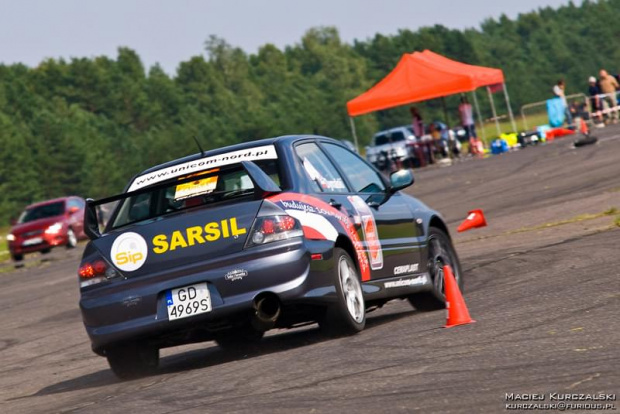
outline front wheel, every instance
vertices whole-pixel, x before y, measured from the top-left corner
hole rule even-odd
[[[435,227],[430,227],[428,239],[428,270],[432,283],[432,290],[413,294],[408,297],[409,302],[419,311],[431,311],[445,308],[444,279],[444,265],[450,265],[460,290],[463,291],[463,279],[457,254],[448,235],[441,230]]]
[[[77,237],[74,232],[70,227],[67,231],[67,242],[66,247],[69,249],[75,248],[77,245]]]
[[[118,378],[125,379],[129,379],[142,377],[154,373],[158,366],[159,362],[159,348],[136,343],[128,343],[130,344],[119,345],[106,350],[106,357],[111,369]]]
[[[334,336],[347,335],[352,335],[364,329],[366,321],[365,310],[365,304],[359,276],[355,266],[351,258],[347,252],[339,248],[334,248],[334,262],[333,275],[337,298],[336,303],[327,308],[324,316],[319,322],[320,328],[330,335]]]

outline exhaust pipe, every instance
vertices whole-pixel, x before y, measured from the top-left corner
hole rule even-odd
[[[263,294],[254,299],[253,305],[254,311],[252,315],[251,322],[252,326],[257,330],[263,332],[273,328],[281,312],[280,302],[277,296],[273,294]]]

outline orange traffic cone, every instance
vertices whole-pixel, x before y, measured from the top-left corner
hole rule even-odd
[[[461,223],[457,229],[458,232],[462,232],[474,228],[484,227],[487,225],[482,209],[477,209],[469,212],[467,218]]]
[[[448,265],[444,265],[444,281],[447,315],[447,322],[444,328],[448,328],[456,326],[473,323],[476,322],[470,316],[464,300],[454,276],[451,267]]]
[[[585,120],[581,119],[580,120],[580,131],[582,134],[587,136],[589,133],[589,131],[586,123]]]

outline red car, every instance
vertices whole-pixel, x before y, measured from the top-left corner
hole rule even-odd
[[[86,237],[83,231],[83,224],[85,200],[75,196],[70,196],[46,201],[30,205],[23,211],[8,235],[7,239],[11,256],[14,261],[21,261],[25,253],[37,252],[48,253],[53,247],[65,245],[68,249],[75,247],[79,239]]]

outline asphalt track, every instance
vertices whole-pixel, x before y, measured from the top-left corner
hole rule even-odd
[[[211,343],[164,350],[158,375],[123,383],[112,375],[105,360],[91,353],[77,307],[78,292],[75,274],[80,251],[56,251],[41,265],[0,273],[0,412],[5,413],[178,413],[385,413],[506,413],[506,393],[542,393],[549,404],[549,393],[620,393],[620,247],[620,229],[613,223],[620,213],[605,210],[620,206],[620,127],[610,127],[597,131],[600,143],[574,150],[568,137],[546,145],[481,160],[464,160],[449,167],[418,170],[411,192],[443,213],[450,226],[466,275],[466,301],[477,323],[444,330],[445,312],[418,313],[403,301],[392,302],[369,316],[367,329],[356,336],[329,340],[322,337],[315,326],[270,334],[257,349],[244,352],[226,352]],[[489,227],[458,234],[455,229],[470,209],[483,208]],[[620,411],[620,402],[610,402]],[[576,410],[570,412],[611,412]]]

